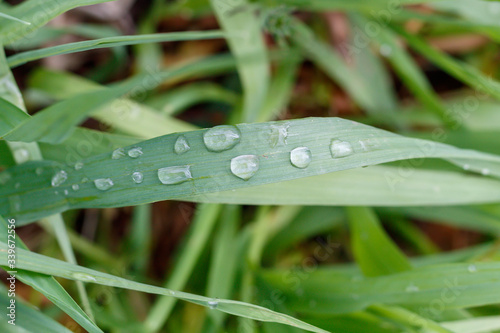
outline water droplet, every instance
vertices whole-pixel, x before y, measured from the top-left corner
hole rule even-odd
[[[69,194],[69,191],[66,189],[65,188],[64,193],[66,196]]]
[[[477,268],[474,264],[470,264],[472,265],[469,265],[467,269],[469,271],[467,272],[473,273],[477,272]]]
[[[82,169],[84,164],[82,162],[78,162],[74,165],[74,169],[77,170],[78,170]]]
[[[183,154],[190,150],[190,147],[186,138],[182,135],[178,137],[174,145],[174,152],[179,155]]]
[[[72,187],[73,190],[75,191],[79,190],[79,185],[77,184],[73,184]]]
[[[338,158],[345,157],[350,155],[354,152],[352,147],[350,143],[346,141],[342,141],[337,139],[333,139],[331,143],[330,148],[331,154],[333,158]]]
[[[281,125],[271,125],[270,128],[270,135],[269,137],[270,147],[274,148],[278,145],[283,145],[283,146],[287,144],[288,130],[289,126],[288,124],[285,124]]]
[[[132,174],[132,178],[134,182],[138,184],[143,182],[143,178],[144,178],[142,173],[140,172],[135,172]]]
[[[486,176],[490,174],[490,170],[485,168],[486,169],[482,169],[481,172],[482,175]]]
[[[20,164],[26,162],[30,160],[30,155],[28,150],[24,148],[20,148],[13,151],[14,158],[18,164]]]
[[[392,53],[392,47],[390,45],[386,44],[382,44],[380,47],[380,54],[385,57],[387,57],[391,55]]]
[[[417,292],[419,291],[419,287],[414,285],[415,284],[411,283],[406,287],[405,291],[408,292]]]
[[[143,148],[138,147],[134,147],[128,151],[128,156],[129,156],[133,158],[137,158],[141,156],[143,154],[142,149]]]
[[[306,147],[300,147],[293,149],[290,153],[290,160],[293,166],[297,167],[298,168],[305,168],[309,165],[312,160],[312,155],[310,149]]]
[[[89,178],[85,177],[83,178],[82,178],[81,182],[83,182],[84,183],[89,181]]]
[[[11,179],[11,175],[7,172],[4,172],[0,173],[0,184],[4,185],[5,184]]]
[[[215,309],[217,308],[219,303],[218,299],[213,299],[209,301],[208,302],[209,308],[211,309]]]
[[[39,167],[38,166],[35,171],[37,175],[41,175],[44,171],[43,168]]]
[[[115,160],[120,158],[126,155],[125,154],[124,148],[116,148],[112,153],[112,154],[111,158]]]
[[[13,212],[17,212],[21,210],[21,200],[20,196],[16,195],[12,195],[14,196],[9,196],[8,199],[11,211]]]
[[[259,160],[257,156],[253,155],[242,155],[232,159],[230,164],[231,172],[236,176],[244,180],[248,180],[258,171],[259,167]]]
[[[18,182],[16,183],[15,184],[15,189],[16,189],[20,188],[21,184]]]
[[[62,184],[66,181],[68,177],[66,172],[64,170],[60,170],[52,177],[51,184],[54,187],[60,186]]]
[[[84,273],[72,273],[71,275],[77,280],[91,282],[95,282],[98,280],[92,276],[88,274]]]
[[[235,126],[227,125],[223,125],[214,127],[206,131],[203,135],[203,139],[204,143],[208,150],[215,152],[219,152],[231,149],[240,142],[241,134],[239,130]]]
[[[184,166],[174,166],[158,169],[158,177],[161,183],[168,185],[175,184],[179,184],[193,178],[190,171],[190,166],[186,165]]]
[[[468,164],[464,164],[463,167],[464,170],[469,170],[470,169],[470,165]]]
[[[94,183],[97,189],[104,191],[109,189],[114,185],[113,181],[109,178],[101,178],[103,179],[98,179],[94,180]]]

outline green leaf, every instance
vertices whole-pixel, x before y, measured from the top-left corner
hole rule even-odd
[[[195,40],[212,39],[223,38],[224,34],[220,31],[202,31],[198,32],[192,31],[186,32],[164,33],[126,36],[116,36],[65,44],[16,54],[7,58],[8,65],[12,68],[26,63],[32,61],[52,56],[86,51],[95,49],[116,47],[130,45],[134,45],[148,43],[154,43],[178,41]]]
[[[10,20],[0,25],[0,44],[7,45],[28,35],[55,17],[69,10],[77,7],[112,1],[113,0],[67,0],[63,1],[57,0],[29,0],[11,8],[6,14],[18,18],[19,22]],[[26,25],[27,21],[30,25]]]
[[[0,97],[0,138],[6,133],[10,131],[26,120],[29,116],[23,111],[14,105],[4,99]]]
[[[351,239],[353,251],[356,261],[365,275],[370,276],[387,275],[412,269],[405,256],[392,241],[385,232],[372,209],[365,207],[349,207],[347,208],[352,234]]]
[[[87,282],[145,292],[173,297],[211,308],[215,308],[220,311],[239,316],[256,320],[280,323],[301,328],[308,331],[323,333],[327,332],[289,316],[258,306],[242,302],[222,299],[215,299],[143,284],[83,267],[71,264],[45,256],[27,251],[22,249],[18,249],[16,262],[17,268],[60,277],[68,279]],[[8,249],[8,245],[0,241],[0,253],[6,253]],[[0,255],[0,265],[7,265],[7,255]]]
[[[192,149],[181,155],[174,153],[174,145],[180,134],[172,134],[142,142],[135,146],[124,148],[123,158],[111,159],[111,152],[83,159],[83,168],[77,170],[68,168],[56,162],[44,161],[27,163],[8,169],[5,173],[11,177],[10,182],[21,184],[17,187],[4,185],[0,190],[0,213],[23,220],[34,219],[71,208],[92,207],[117,207],[192,196],[289,180],[410,158],[443,158],[456,163],[468,163],[470,170],[487,170],[491,175],[500,176],[500,157],[470,150],[464,150],[435,142],[408,138],[350,121],[336,118],[309,118],[289,121],[238,125],[233,130],[240,133],[241,141],[232,148],[221,152],[209,151],[203,142],[203,137],[207,130],[184,132],[183,135]],[[246,181],[231,172],[231,162],[234,157],[252,154],[260,165],[255,175]],[[181,184],[163,185],[158,178],[158,169],[176,166],[188,167],[191,177]],[[290,163],[290,150],[302,146],[308,147],[312,155],[312,163],[306,168],[297,168]],[[386,175],[382,180],[385,185],[393,188],[410,180],[415,167],[409,163],[412,174],[400,173]],[[51,187],[51,180],[58,171],[67,172],[67,180],[58,187]],[[114,185],[105,191],[98,190],[93,182],[98,179],[111,179]],[[347,156],[332,158],[331,144],[335,147],[349,147]],[[144,174],[144,181],[137,185],[130,177],[135,171]],[[125,154],[135,147],[144,153],[136,159]],[[299,190],[294,190],[295,195],[307,189],[315,190],[306,185]],[[425,191],[434,186],[425,183]],[[481,195],[476,193],[471,193],[472,199]],[[486,191],[487,185],[480,191]]]

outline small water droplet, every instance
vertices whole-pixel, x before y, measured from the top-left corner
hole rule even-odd
[[[112,153],[112,154],[111,158],[115,160],[118,159],[123,158],[121,157],[125,156],[125,152],[124,148],[116,148]]]
[[[143,178],[144,178],[142,173],[140,172],[135,172],[132,174],[132,178],[135,183],[139,184],[143,182]]]
[[[236,157],[231,160],[230,168],[232,173],[236,176],[244,180],[248,180],[258,171],[259,167],[259,158],[255,155],[241,155]]]
[[[73,184],[72,187],[73,190],[75,191],[79,190],[79,185],[77,184]]]
[[[132,158],[137,158],[141,156],[143,154],[142,149],[143,148],[138,147],[134,147],[128,151],[128,156],[130,156]]]
[[[482,175],[487,176],[490,174],[490,170],[485,168],[486,169],[482,169],[481,172]]]
[[[5,184],[11,179],[11,175],[7,172],[4,172],[0,173],[0,184],[4,185]]]
[[[219,303],[218,299],[213,299],[209,301],[208,302],[209,308],[211,309],[215,309],[217,308]]]
[[[278,145],[286,145],[287,143],[288,132],[289,124],[285,124],[281,125],[271,125],[270,128],[270,133],[269,137],[270,147],[274,148]]]
[[[82,162],[78,162],[74,165],[74,169],[77,170],[78,170],[82,169],[84,164]]]
[[[95,282],[98,280],[92,276],[88,274],[84,273],[72,273],[71,275],[77,280],[91,282]]]
[[[182,135],[178,137],[174,145],[174,152],[179,155],[183,154],[190,150],[190,147],[186,138]]]
[[[83,178],[82,178],[81,182],[83,182],[84,183],[89,181],[89,178],[85,177]]]
[[[66,197],[69,193],[69,192],[66,188],[64,191],[64,195],[66,195]]]
[[[35,172],[37,175],[41,175],[44,171],[43,168],[39,167],[37,168],[36,168]]]
[[[464,164],[463,167],[464,170],[469,170],[470,169],[470,165],[468,164]]]
[[[97,189],[104,191],[109,189],[114,185],[113,181],[109,178],[101,178],[103,179],[98,179],[94,180],[94,183]]]
[[[331,154],[333,158],[340,158],[345,157],[350,155],[354,152],[352,147],[350,143],[346,141],[342,141],[337,139],[333,139],[331,143],[330,148]]]
[[[60,170],[52,177],[51,184],[53,187],[57,187],[64,183],[67,179],[68,178],[67,174],[64,170]]]
[[[13,151],[14,158],[18,164],[20,164],[26,162],[30,160],[30,154],[28,150],[24,148],[20,148]]]
[[[406,287],[405,291],[408,292],[417,292],[419,291],[419,287],[414,285],[415,284],[411,283]]]
[[[467,269],[469,271],[467,272],[473,273],[477,272],[477,268],[474,264],[470,264],[472,265],[469,265]]]
[[[309,165],[312,160],[312,154],[309,148],[305,147],[300,147],[293,149],[290,153],[290,160],[292,165],[298,168],[305,168]]]
[[[382,44],[380,47],[380,54],[385,57],[387,57],[391,55],[392,53],[392,47],[390,45],[386,44]]]
[[[203,135],[203,140],[205,145],[208,150],[215,152],[219,152],[231,149],[240,142],[241,134],[239,130],[235,126],[227,125],[223,125],[214,127],[206,131]]]
[[[15,184],[15,189],[16,189],[20,188],[21,184],[18,182],[16,183]]]
[[[168,185],[179,184],[193,178],[190,171],[190,166],[186,165],[184,166],[174,166],[158,169],[158,177],[161,183]]]

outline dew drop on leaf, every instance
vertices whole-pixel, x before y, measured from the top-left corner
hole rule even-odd
[[[30,155],[28,150],[24,148],[20,148],[13,151],[14,158],[17,162],[19,164],[26,162],[30,160]]]
[[[205,145],[208,150],[215,152],[219,152],[231,149],[240,142],[241,134],[237,127],[229,125],[223,125],[214,127],[206,131],[203,135],[203,140]]]
[[[287,124],[283,124],[285,125],[271,125],[270,128],[270,132],[269,139],[270,147],[274,148],[278,145],[282,145],[283,146],[287,144],[288,131],[289,125]]]
[[[305,168],[309,165],[312,160],[312,155],[310,149],[306,147],[300,147],[293,149],[290,153],[290,160],[292,165],[298,168]]]
[[[116,148],[112,153],[112,154],[111,158],[115,160],[120,158],[126,155],[125,154],[124,148]]]
[[[132,178],[135,183],[139,184],[143,182],[143,178],[144,178],[142,173],[140,172],[135,172],[132,174]]]
[[[97,189],[104,191],[109,189],[114,185],[113,181],[109,178],[100,178],[102,179],[98,179],[94,180],[94,183]]]
[[[77,184],[73,184],[72,187],[73,190],[75,191],[79,190],[79,185]]]
[[[474,264],[470,264],[472,265],[469,265],[467,269],[469,271],[467,272],[473,273],[477,272],[477,268]]]
[[[64,170],[60,170],[52,177],[51,184],[53,187],[57,187],[64,183],[67,179],[68,178],[67,174]]]
[[[346,141],[342,141],[337,139],[333,139],[331,143],[330,148],[331,154],[333,158],[338,158],[345,157],[350,155],[354,152],[352,147],[350,143]]]
[[[218,299],[213,299],[209,301],[208,302],[209,308],[211,309],[215,309],[217,308],[219,303]]]
[[[83,168],[83,164],[82,162],[78,162],[74,165],[74,169],[77,170],[79,170]]]
[[[186,138],[182,135],[178,137],[174,145],[174,152],[179,155],[183,154],[190,150],[190,147]]]
[[[143,148],[137,147],[133,147],[135,148],[131,148],[128,152],[128,156],[130,156],[132,158],[137,158],[141,156],[143,154],[142,149]]]
[[[259,167],[259,158],[255,155],[241,155],[236,157],[231,160],[230,168],[232,173],[236,176],[244,180],[248,180],[258,171]]]
[[[97,280],[92,276],[88,274],[84,273],[79,273],[78,272],[70,274],[77,280],[89,282],[96,282]]]
[[[175,184],[179,184],[193,178],[190,171],[190,166],[186,165],[184,166],[174,166],[162,168],[158,169],[158,177],[161,183],[168,185]]]

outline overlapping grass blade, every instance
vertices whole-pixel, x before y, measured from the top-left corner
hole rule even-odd
[[[266,48],[262,34],[260,25],[253,11],[251,2],[244,0],[234,0],[229,3],[224,0],[211,0],[210,2],[219,22],[223,30],[227,32],[227,41],[231,51],[237,60],[237,67],[243,89],[243,113],[240,121],[247,122],[252,122],[256,120],[266,96],[270,78],[268,57]]]
[[[182,133],[191,146],[189,153],[180,156],[172,151],[179,134],[172,134],[142,142],[137,145],[144,154],[136,159],[128,156],[118,159],[111,159],[111,152],[83,159],[84,167],[78,170],[68,168],[56,162],[44,161],[27,163],[5,171],[11,178],[10,182],[19,182],[19,187],[7,186],[0,188],[0,213],[26,221],[71,208],[92,207],[111,207],[131,205],[169,199],[180,198],[295,179],[348,169],[405,159],[442,158],[459,163],[467,163],[470,170],[486,171],[493,176],[500,176],[500,157],[471,150],[464,150],[431,141],[407,138],[375,128],[339,118],[310,118],[288,121],[238,125],[237,129],[241,134],[241,142],[232,149],[216,153],[209,151],[203,143],[203,130]],[[231,159],[237,156],[250,154],[257,155],[261,165],[255,176],[245,181],[232,174],[230,170]],[[165,186],[158,180],[158,169],[171,166],[189,166],[193,178],[181,184]],[[290,162],[290,150],[301,146],[307,146],[313,155],[311,164],[305,169],[296,168]],[[352,154],[339,158],[332,158],[331,145],[337,143],[336,139],[350,145]],[[398,173],[386,175],[383,181],[392,188],[410,179]],[[51,186],[51,178],[62,169],[67,173],[67,181],[57,188]],[[106,191],[100,191],[94,185],[93,180],[100,179],[112,179],[114,186]],[[274,146],[276,139],[276,128],[286,128],[287,138]],[[143,172],[144,182],[137,184],[132,181],[131,174],[136,171]],[[482,194],[473,192],[471,196],[477,198]],[[72,190],[73,185],[78,185],[78,191]],[[480,191],[486,191],[489,187],[480,187]],[[432,187],[427,183],[421,186]],[[303,189],[294,192],[302,193]]]
[[[55,0],[29,0],[11,8],[6,14],[18,18],[20,22],[10,20],[0,25],[0,44],[7,45],[20,39],[28,35],[55,17],[73,8],[112,1],[114,0],[67,0],[63,1]],[[26,26],[25,21],[31,24]]]
[[[224,32],[216,31],[184,32],[164,33],[139,35],[107,37],[98,39],[71,43],[19,53],[7,58],[8,65],[12,68],[19,66],[28,62],[52,56],[86,51],[95,49],[116,47],[130,45],[134,45],[148,43],[154,43],[179,41],[211,39],[224,38]]]
[[[73,280],[88,282],[127,289],[168,296],[188,301],[214,309],[213,301],[217,302],[215,309],[231,314],[256,320],[280,323],[301,328],[308,331],[323,333],[327,332],[289,316],[258,306],[246,303],[236,301],[220,299],[216,300],[210,298],[148,285],[128,280],[115,276],[65,262],[21,249],[18,249],[16,264],[18,268],[43,274],[47,274]],[[0,242],[0,253],[6,254],[8,247],[4,242]],[[7,265],[7,255],[0,255],[0,265]]]

